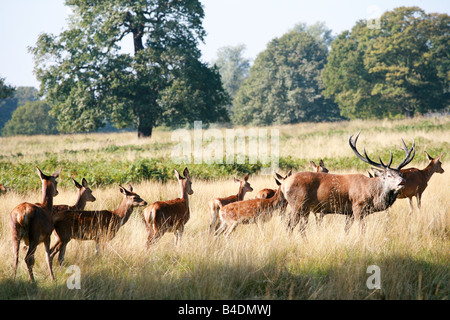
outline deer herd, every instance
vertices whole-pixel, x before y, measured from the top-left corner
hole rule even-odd
[[[262,223],[271,219],[274,211],[280,208],[280,215],[288,233],[291,233],[298,224],[300,232],[304,234],[310,213],[315,213],[319,226],[325,214],[341,214],[346,216],[345,232],[347,232],[355,219],[364,231],[364,218],[371,213],[387,210],[397,198],[408,198],[411,212],[413,211],[412,197],[416,197],[419,210],[423,193],[433,173],[444,173],[440,160],[443,155],[433,158],[425,152],[430,162],[425,169],[412,168],[404,169],[415,157],[415,142],[409,149],[402,138],[404,158],[396,167],[392,167],[393,155],[391,151],[389,163],[385,164],[379,156],[379,162],[373,161],[364,149],[363,156],[356,148],[359,132],[355,137],[349,136],[350,148],[360,160],[372,166],[373,174],[330,174],[321,159],[318,166],[311,160],[310,164],[314,171],[299,172],[294,174],[290,171],[284,177],[275,172],[276,189],[263,189],[252,199],[244,200],[245,194],[254,191],[249,182],[249,174],[243,180],[233,179],[239,186],[237,194],[226,197],[218,197],[211,200],[209,204],[210,215],[209,234],[216,238],[223,233],[227,238],[239,224]],[[120,228],[129,220],[134,208],[147,206],[143,211],[144,224],[147,231],[147,248],[151,247],[167,232],[174,232],[176,246],[180,244],[185,225],[190,217],[189,197],[194,193],[189,170],[185,168],[182,175],[175,169],[175,173],[180,189],[180,197],[172,200],[154,202],[150,205],[133,191],[131,184],[127,189],[119,184],[119,190],[124,197],[116,211],[100,210],[88,211],[84,210],[86,203],[96,200],[84,177],[81,184],[73,180],[78,192],[78,198],[74,205],[53,205],[53,197],[58,196],[57,179],[61,173],[62,167],[51,175],[46,175],[36,166],[37,173],[42,183],[42,202],[33,204],[26,202],[19,204],[10,212],[10,221],[14,258],[14,280],[16,276],[20,243],[22,239],[28,247],[25,259],[30,280],[34,282],[33,270],[35,250],[42,241],[45,247],[46,260],[51,278],[54,279],[52,268],[53,257],[59,253],[58,262],[63,264],[66,247],[70,239],[83,240],[95,240],[96,250],[115,237]],[[50,243],[52,232],[57,240],[51,248]],[[286,209],[289,204],[290,213],[286,215]]]

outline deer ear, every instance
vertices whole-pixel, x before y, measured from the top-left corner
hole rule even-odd
[[[174,168],[175,175],[178,180],[182,179],[181,178],[179,172],[175,169]]]
[[[383,171],[377,168],[372,167],[373,173],[374,171],[374,176],[377,177],[381,176]]]
[[[190,178],[189,173],[189,171],[187,167],[186,166],[183,172],[184,177],[186,178]]]
[[[42,172],[36,165],[37,173],[41,179],[41,180],[46,179],[48,179],[48,176],[42,173]]]
[[[83,186],[79,184],[76,180],[72,178],[73,181],[76,187],[76,188],[81,189],[82,187]]]
[[[88,184],[85,178],[83,178],[82,181],[82,186],[86,188],[87,188]]]
[[[240,180],[234,177],[235,178],[233,178],[235,183],[240,183]]]
[[[123,187],[120,185],[119,186],[120,192],[125,195],[127,195],[127,190]]]
[[[320,167],[324,167],[324,163],[322,159],[320,159],[319,164]]]
[[[274,178],[278,181],[279,179],[281,181],[285,179],[281,176],[281,175],[276,172],[275,173],[276,178]]]
[[[292,175],[292,170],[289,170],[289,171],[286,176],[286,178]]]
[[[249,177],[249,174],[248,174],[244,177],[244,181],[248,181]]]
[[[317,167],[315,163],[313,162],[315,161],[310,161],[310,166],[315,169]]]
[[[281,183],[276,177],[275,179],[276,183],[279,187],[281,184]]]
[[[52,176],[56,178],[60,176],[62,169],[62,167],[59,168],[59,169],[52,174]]]
[[[433,158],[425,151],[424,152],[426,155],[429,161],[430,160],[431,161],[435,159]]]
[[[129,184],[129,191],[132,192],[133,192],[133,188],[131,184]]]

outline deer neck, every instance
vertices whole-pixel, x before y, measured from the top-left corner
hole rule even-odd
[[[118,217],[121,221],[120,225],[122,225],[127,222],[132,213],[134,208],[133,207],[131,204],[129,204],[125,196],[119,207],[119,208],[114,211],[111,212]]]
[[[421,171],[425,174],[426,179],[427,183],[435,172],[435,169],[432,163],[431,162],[427,165],[428,166]]]
[[[237,201],[242,201],[244,198],[246,192],[243,187],[240,187],[237,195]]]
[[[375,178],[380,180],[379,181],[379,182],[376,189],[373,193],[374,195],[373,202],[374,206],[378,211],[382,211],[385,210],[391,206],[395,201],[400,191],[401,190],[397,190],[391,189],[384,183],[383,183],[381,178]]]
[[[181,183],[180,185],[180,198],[185,200],[188,205],[189,201],[189,196],[187,191],[186,188],[185,189]]]
[[[79,193],[78,196],[76,203],[73,206],[74,209],[77,210],[82,210],[84,209],[86,205],[86,201],[84,197],[83,197],[81,193]]]
[[[53,196],[50,195],[45,184],[43,184],[42,193],[43,200],[42,201],[42,205],[50,214],[51,215],[53,211]]]

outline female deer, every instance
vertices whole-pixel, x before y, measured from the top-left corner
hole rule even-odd
[[[180,245],[182,234],[184,230],[184,226],[190,218],[189,199],[189,195],[193,195],[192,185],[188,169],[186,167],[183,172],[184,177],[181,176],[177,170],[174,171],[180,187],[180,198],[164,201],[159,201],[155,202],[144,210],[144,221],[148,233],[147,246],[148,247],[155,243],[163,236],[165,232],[174,232],[175,240],[175,244]]]
[[[42,203],[37,203],[33,204],[25,202],[15,207],[10,214],[10,225],[12,234],[12,238],[14,257],[14,274],[13,279],[15,280],[17,268],[20,242],[22,239],[28,247],[28,250],[24,260],[26,261],[30,281],[34,282],[33,267],[35,261],[34,256],[37,247],[39,243],[43,242],[45,247],[47,264],[52,281],[54,278],[50,256],[50,236],[53,230],[53,197],[58,195],[56,178],[59,177],[62,168],[60,168],[50,176],[43,174],[40,169],[36,167],[37,171],[42,183],[42,192],[43,198]]]

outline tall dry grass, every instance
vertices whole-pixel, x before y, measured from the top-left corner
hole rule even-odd
[[[344,231],[344,216],[327,214],[322,225],[318,227],[312,214],[304,238],[297,232],[287,235],[280,217],[276,215],[265,225],[241,225],[227,239],[220,237],[215,241],[208,234],[209,218],[208,201],[214,197],[237,193],[238,185],[230,178],[204,182],[193,177],[194,194],[190,197],[191,219],[187,223],[180,247],[175,247],[173,234],[168,233],[148,251],[145,247],[146,233],[142,219],[142,209],[136,209],[129,220],[100,254],[95,254],[93,241],[71,241],[67,247],[65,265],[60,267],[54,258],[55,282],[50,281],[42,245],[37,249],[35,271],[37,286],[28,283],[24,258],[25,252],[21,251],[17,281],[12,283],[13,260],[9,222],[9,213],[18,204],[25,201],[38,202],[42,199],[39,191],[22,194],[11,192],[0,196],[0,299],[449,299],[449,269],[450,247],[449,237],[450,215],[449,195],[450,185],[450,167],[445,154],[443,161],[444,174],[434,174],[423,196],[421,211],[410,214],[407,200],[397,200],[389,212],[375,213],[368,217],[366,232],[361,235],[356,223],[347,235]],[[281,133],[292,136],[284,142],[292,156],[300,152],[311,155],[311,160],[348,153],[344,140],[331,134],[331,139],[316,136],[300,140],[296,137],[305,136],[310,127],[284,126]],[[449,132],[407,132],[403,134],[387,131],[360,136],[362,144],[379,145],[379,149],[398,144],[400,135],[406,140],[419,137],[446,142],[450,141]],[[179,197],[177,182],[159,183],[151,180],[133,185],[135,191],[149,203],[159,200]],[[87,204],[87,209],[116,209],[122,198],[117,186],[92,189],[98,201]],[[255,191],[245,196],[252,199],[261,188],[276,188],[273,177],[253,175],[249,180]],[[68,278],[67,269],[69,265],[78,265],[81,271],[81,290],[69,290],[66,284]],[[378,265],[381,271],[381,290],[367,289],[366,282],[369,276],[366,272],[369,265]],[[72,204],[76,199],[76,188],[60,188],[54,204],[65,203]],[[362,126],[351,121],[333,129],[336,124],[318,125],[317,130],[326,131],[332,129],[355,131]],[[124,134],[110,135],[105,138],[122,140]],[[414,161],[412,165],[422,168],[427,163]],[[350,172],[337,168],[328,168],[335,172]],[[102,142],[90,141],[93,149]],[[130,143],[136,142],[130,136]],[[95,140],[95,136],[86,137]]]

